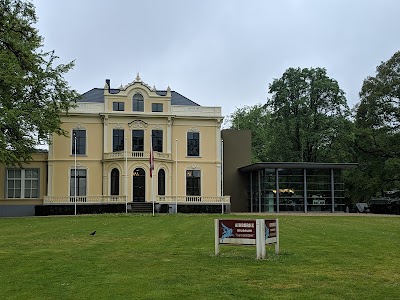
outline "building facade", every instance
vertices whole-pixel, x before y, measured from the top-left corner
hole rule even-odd
[[[299,162],[267,162],[251,163],[251,132],[247,130],[223,130],[222,135],[224,147],[223,156],[224,173],[223,177],[225,193],[231,196],[231,212],[246,212],[268,213],[291,212],[303,212],[307,213],[318,212],[346,212],[345,189],[343,178],[343,170],[357,167],[356,163],[321,163]],[[230,151],[233,147],[237,151]]]
[[[134,81],[117,89],[110,88],[110,81],[106,80],[105,88],[96,88],[85,93],[77,103],[76,107],[61,117],[62,127],[69,133],[69,137],[53,135],[46,163],[47,179],[40,193],[35,195],[37,204],[54,205],[121,204],[125,203],[130,205],[143,202],[153,202],[170,204],[173,210],[176,204],[230,205],[230,197],[222,195],[222,182],[221,125],[223,120],[220,107],[209,107],[201,106],[169,88],[165,90],[158,90],[146,85],[138,75]],[[4,180],[4,201],[18,201],[23,195],[11,193],[11,168],[4,168],[4,173],[9,175]]]
[[[32,155],[33,160],[28,163],[22,163],[21,166],[5,166],[0,164],[0,217],[7,216],[26,216],[35,215],[35,205],[43,205],[43,200],[47,192],[47,163],[48,155],[47,151],[40,151]]]
[[[247,198],[248,211],[253,212],[267,212],[271,213],[288,212],[327,212],[331,213],[340,212],[346,212],[345,195],[345,190],[342,172],[346,169],[354,168],[357,164],[349,163],[320,163],[298,162],[263,162],[242,167],[238,170],[246,177],[248,197]]]

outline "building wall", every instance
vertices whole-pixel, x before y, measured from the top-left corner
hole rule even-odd
[[[47,192],[47,158],[48,154],[40,152],[32,154],[33,161],[26,163],[22,163],[21,166],[8,166],[0,165],[0,216],[11,216],[30,215],[34,215],[34,206],[39,205],[43,203],[43,199]],[[13,198],[8,197],[7,190],[7,170],[10,169],[20,170],[33,169],[39,169],[39,185],[38,197],[32,198],[25,198],[22,190],[21,197]]]
[[[231,196],[231,212],[247,212],[248,210],[247,180],[246,176],[238,171],[238,168],[251,164],[251,130],[222,130],[222,136],[224,148],[223,154],[224,160],[223,172],[224,176],[223,180],[224,190],[224,194]]]
[[[117,94],[109,94],[107,86],[104,90],[104,103],[79,103],[76,109],[70,111],[68,115],[62,117],[63,129],[70,133],[69,137],[59,136],[53,136],[53,142],[49,150],[49,197],[65,197],[70,195],[70,172],[75,166],[75,157],[72,153],[72,129],[86,129],[86,154],[76,156],[78,169],[87,169],[87,196],[110,195],[111,177],[111,169],[118,168],[120,175],[120,183],[119,187],[120,195],[128,194],[128,202],[132,201],[133,187],[133,176],[136,168],[142,168],[145,172],[145,201],[151,201],[152,196],[151,185],[154,184],[154,190],[157,194],[158,178],[157,173],[161,168],[165,170],[166,184],[166,195],[186,196],[186,171],[191,170],[201,170],[201,196],[221,196],[221,176],[220,127],[223,118],[220,113],[220,108],[195,106],[171,106],[171,93],[168,89],[165,96],[159,96],[141,81],[136,81]],[[153,130],[163,130],[163,153],[155,153],[153,179],[149,177],[150,169],[149,158],[151,134]],[[132,157],[132,131],[135,129],[144,131],[144,158]],[[196,157],[187,156],[187,132],[198,132],[200,137],[200,155]],[[119,153],[113,153],[113,129],[123,129],[125,137],[124,150]],[[138,92],[144,97],[144,112],[132,111],[132,97]],[[124,102],[125,111],[113,111],[113,102]],[[162,103],[164,112],[152,112],[152,103]],[[129,155],[125,162],[125,150]],[[128,173],[125,166],[126,162],[128,166]]]

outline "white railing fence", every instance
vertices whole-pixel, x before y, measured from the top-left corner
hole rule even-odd
[[[156,197],[156,201],[160,203],[173,203],[177,202],[178,204],[189,203],[200,203],[198,204],[205,203],[230,203],[230,196],[176,196],[172,195],[170,196],[158,196]]]
[[[96,204],[101,203],[125,203],[126,201],[126,196],[117,196],[114,195],[110,196],[67,196],[63,197],[47,196],[44,197],[44,204],[72,204],[76,202],[77,203],[92,203]]]
[[[45,196],[43,203],[46,204],[73,204],[75,203],[88,204],[125,203],[126,201],[126,196],[113,195],[111,196],[67,196],[63,197],[51,196]],[[161,203],[196,204],[220,204],[224,203],[229,204],[230,202],[230,196],[214,196],[216,197],[208,196],[176,196],[173,195],[169,196],[156,196],[155,202]],[[151,202],[151,200],[147,200],[146,202]]]
[[[126,157],[126,155],[128,159],[149,159],[150,157],[150,152],[148,151],[126,151],[128,152],[122,151],[117,152],[105,153],[104,154],[104,159],[122,159]],[[154,151],[154,158],[157,159],[171,159],[171,155],[170,153],[166,153]]]

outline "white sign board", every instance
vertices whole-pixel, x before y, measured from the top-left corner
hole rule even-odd
[[[256,245],[257,257],[258,259],[266,257],[265,245],[274,244],[275,246],[275,253],[279,254],[279,226],[278,219],[235,220],[225,220],[215,219],[215,255],[219,254],[221,244],[253,245]]]

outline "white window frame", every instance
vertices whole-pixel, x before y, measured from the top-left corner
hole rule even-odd
[[[5,191],[6,195],[5,195],[7,199],[39,199],[40,197],[40,169],[38,168],[17,169],[13,168],[8,168],[10,169],[6,169],[6,187]],[[9,170],[19,171],[17,170],[21,171],[21,177],[18,179],[21,181],[21,185],[19,189],[21,190],[21,197],[9,197],[9,191],[8,193],[9,187],[9,182],[8,171],[11,171]],[[25,197],[25,180],[27,180],[28,179],[33,179],[37,180],[37,197]],[[29,171],[36,170],[37,172],[37,178],[26,178],[25,174],[29,169]],[[30,188],[30,193],[32,193],[32,184]],[[14,191],[16,190],[14,186]]]
[[[70,148],[71,152],[70,153],[71,156],[75,156],[75,155],[72,150],[74,146],[74,134],[73,136],[74,130],[84,130],[85,132],[85,154],[76,154],[76,156],[87,156],[88,154],[88,138],[87,129],[85,128],[72,128],[70,136],[71,136],[71,144]]]
[[[201,156],[201,133],[198,131],[189,130],[188,132],[187,130],[186,137],[186,146],[185,144],[186,148],[186,157],[191,158],[200,158]],[[197,156],[189,156],[188,149],[187,150],[188,142],[188,133],[198,133],[199,135],[199,155]]]

